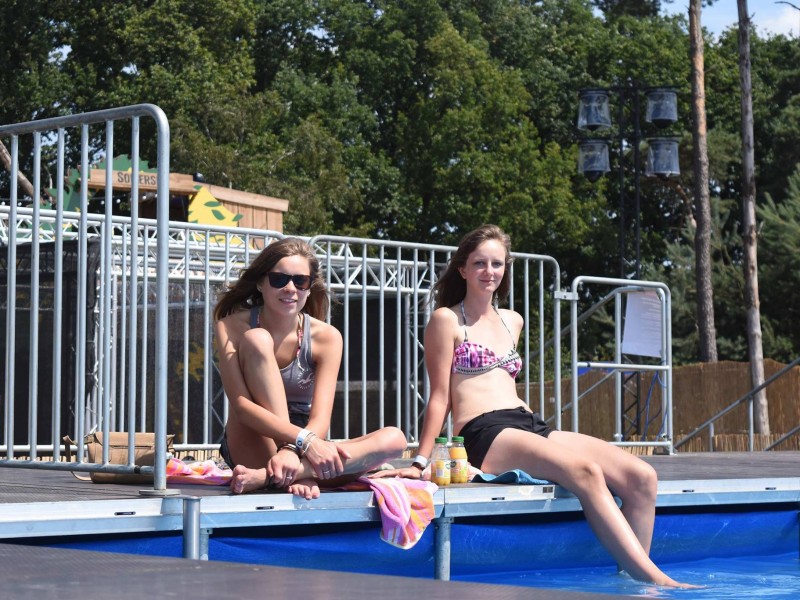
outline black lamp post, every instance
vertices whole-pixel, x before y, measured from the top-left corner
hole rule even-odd
[[[579,94],[579,108],[577,126],[579,130],[593,132],[611,127],[609,99],[612,94],[617,95],[619,159],[620,263],[621,278],[627,278],[625,243],[626,234],[625,211],[625,165],[623,161],[626,148],[631,148],[634,177],[635,263],[635,279],[641,279],[640,181],[641,169],[640,148],[643,141],[640,126],[640,99],[642,92],[647,100],[645,120],[661,129],[677,121],[677,92],[671,87],[653,87],[641,88],[636,84],[608,88],[594,88],[581,90]],[[645,169],[646,176],[668,177],[679,174],[678,143],[674,138],[657,137],[647,139],[648,153]],[[605,173],[610,172],[609,141],[597,138],[589,138],[579,143],[578,171],[594,183]],[[625,106],[631,104],[631,119],[626,119]]]

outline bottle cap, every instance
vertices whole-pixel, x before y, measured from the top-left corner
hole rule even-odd
[[[438,444],[446,444],[447,442],[447,438],[445,437],[439,437],[435,438],[435,443]]]
[[[464,440],[463,436],[453,436],[450,440],[454,443],[462,443],[465,441]]]

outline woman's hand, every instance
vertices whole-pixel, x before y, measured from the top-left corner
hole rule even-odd
[[[372,478],[399,477],[411,479],[423,479],[423,471],[416,467],[412,466],[397,469],[381,470],[371,474],[367,477]]]
[[[309,462],[318,480],[325,480],[334,478],[343,474],[344,470],[344,463],[351,457],[347,450],[333,442],[322,439],[318,437],[314,437],[307,449],[304,456]]]
[[[300,459],[295,452],[290,449],[284,449],[276,452],[269,461],[267,467],[267,484],[282,489],[287,487],[295,482],[300,465]]]

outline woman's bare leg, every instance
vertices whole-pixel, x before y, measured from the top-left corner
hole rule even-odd
[[[361,437],[337,443],[346,448],[351,458],[344,460],[344,475],[333,479],[319,481],[307,460],[302,459],[297,474],[297,482],[293,485],[309,485],[309,482],[315,482],[329,488],[339,486],[359,475],[376,468],[385,462],[401,456],[406,447],[406,439],[401,430],[394,427],[386,427]],[[244,493],[266,487],[267,481],[266,468],[248,468],[240,464],[234,469],[231,487],[234,493]]]
[[[655,506],[657,494],[657,475],[654,468],[639,458],[614,445],[594,437],[570,432],[557,431],[552,433],[548,439],[573,451],[584,456],[589,456],[601,466],[607,485],[612,493],[622,501],[621,511],[636,535],[645,552],[650,552],[655,519]]]
[[[662,572],[651,560],[608,489],[601,466],[592,459],[552,440],[534,434],[507,428],[499,434],[493,443],[482,465],[484,471],[494,473],[519,468],[534,476],[555,481],[575,494],[581,503],[587,520],[600,541],[623,569],[636,579],[666,586],[683,586]]]

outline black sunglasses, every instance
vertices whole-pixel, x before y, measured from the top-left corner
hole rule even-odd
[[[309,290],[311,283],[311,275],[294,275],[278,272],[269,272],[267,274],[270,286],[277,289],[281,289],[287,286],[290,281],[292,281],[296,289],[302,291]]]

